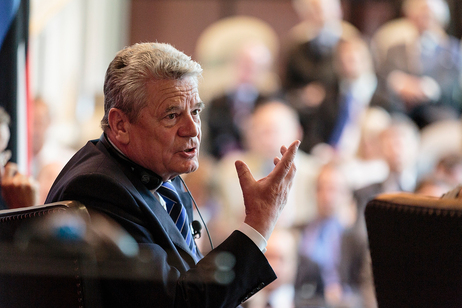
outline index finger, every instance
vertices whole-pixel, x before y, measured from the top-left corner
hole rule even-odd
[[[281,181],[288,173],[292,167],[295,156],[300,144],[300,140],[295,140],[289,147],[286,151],[285,150],[282,157],[279,161],[275,167],[272,172],[273,175],[277,181]]]

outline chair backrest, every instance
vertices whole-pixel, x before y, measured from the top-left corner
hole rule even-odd
[[[402,307],[410,308],[417,307],[462,307],[462,200],[425,197],[403,193],[381,195],[370,201],[366,207],[365,214],[377,301],[380,308],[389,307],[397,308]]]
[[[54,203],[24,208],[0,211],[0,307],[4,308],[33,307],[87,307],[87,300],[80,268],[79,255],[73,251],[69,252],[57,250],[46,243],[39,243],[43,245],[34,245],[38,228],[30,228],[57,214],[62,213],[67,213],[88,221],[90,216],[84,205],[73,200]],[[29,233],[27,237],[33,240],[25,241],[23,235]]]

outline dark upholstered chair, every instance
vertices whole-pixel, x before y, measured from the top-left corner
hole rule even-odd
[[[82,253],[79,248],[79,226],[75,221],[88,221],[90,217],[84,205],[74,201],[60,202],[18,209],[4,210],[0,211],[0,308],[33,307],[62,308],[85,307],[97,307],[97,301],[93,298],[87,296],[91,283],[85,284],[83,280],[81,263]],[[67,214],[67,220],[70,216],[73,222],[56,226],[50,225],[48,219],[55,217],[60,221],[61,214]],[[55,239],[63,240],[61,244]],[[46,240],[53,237],[53,241]]]
[[[380,308],[446,307],[444,308],[462,307],[462,200],[425,197],[409,194],[401,193],[380,195],[367,204],[365,214],[377,301]]]

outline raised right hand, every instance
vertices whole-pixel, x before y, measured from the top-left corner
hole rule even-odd
[[[248,166],[243,162],[238,160],[235,164],[244,198],[245,212],[246,216],[244,222],[255,229],[268,240],[281,213],[287,201],[288,194],[290,190],[296,170],[294,162],[296,152],[301,142],[297,140],[292,143],[289,148],[282,146],[281,149],[282,158],[274,158],[275,167],[269,175],[257,181],[254,178]]]

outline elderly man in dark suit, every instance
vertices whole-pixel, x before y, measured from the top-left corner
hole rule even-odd
[[[264,255],[266,243],[285,204],[295,171],[293,161],[300,141],[294,141],[289,148],[281,147],[282,157],[274,159],[275,167],[272,173],[259,181],[255,181],[247,165],[241,161],[235,162],[246,205],[246,217],[242,225],[221,244],[204,257],[198,251],[191,233],[190,224],[192,220],[192,201],[181,180],[180,174],[192,172],[198,168],[198,159],[201,136],[200,113],[204,107],[199,97],[197,82],[202,70],[200,65],[168,44],[144,43],[131,46],[119,52],[108,68],[104,87],[105,97],[105,114],[101,122],[104,132],[100,139],[90,141],[70,160],[56,180],[48,195],[47,202],[69,199],[78,200],[92,210],[104,213],[120,224],[141,246],[149,251],[154,276],[147,280],[107,280],[102,283],[102,299],[104,306],[113,307],[235,307],[276,278]],[[223,271],[223,264],[217,261],[223,255],[231,257],[232,262],[226,262],[228,275],[223,280],[216,274]]]

